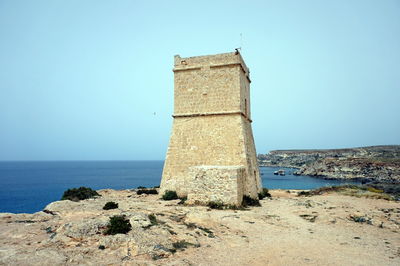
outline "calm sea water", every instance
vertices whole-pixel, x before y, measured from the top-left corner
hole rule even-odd
[[[260,167],[260,171],[262,179],[263,186],[272,189],[312,189],[319,188],[325,186],[330,186],[346,184],[360,184],[360,182],[356,181],[355,182],[335,180],[328,180],[306,176],[294,176],[292,173],[297,169],[289,168],[267,167]],[[279,169],[284,169],[287,175],[281,176],[272,174]]]
[[[69,188],[84,186],[96,189],[112,188],[113,189],[129,189],[141,186],[151,187],[159,185],[161,177],[163,165],[164,161],[63,161],[59,162],[53,161],[51,162],[0,162],[0,212],[27,213],[31,213],[42,210],[49,203],[60,199],[64,191]],[[261,167],[263,186],[273,189],[279,188],[284,189],[310,189],[328,185],[340,184],[340,182],[313,178],[304,176],[295,176],[291,175],[281,176],[276,176],[272,174],[279,168],[265,167]],[[287,172],[292,173],[293,169],[285,168]]]

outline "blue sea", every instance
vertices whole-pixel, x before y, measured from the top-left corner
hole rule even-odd
[[[41,210],[49,203],[60,199],[64,191],[70,188],[84,186],[94,189],[102,189],[106,188],[119,189],[131,189],[140,186],[151,187],[160,185],[160,183],[164,161],[31,161],[29,162],[0,162],[0,212],[25,213],[33,213]],[[262,177],[263,186],[272,189],[311,189],[329,185],[336,185],[342,182],[336,181],[319,179],[305,176],[293,176],[291,173],[296,169],[285,168],[287,176],[277,176],[272,173],[281,168],[267,167],[261,167],[260,170]]]

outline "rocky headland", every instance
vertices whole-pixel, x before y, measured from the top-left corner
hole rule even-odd
[[[187,206],[179,200],[164,201],[157,195],[138,194],[136,190],[100,190],[97,198],[82,200],[77,202],[66,200],[51,203],[43,211],[32,214],[18,214],[4,213],[0,214],[0,265],[311,265],[400,265],[400,207],[398,202],[390,200],[379,191],[369,190],[355,190],[350,187],[342,191],[329,191],[314,193],[299,193],[307,196],[299,196],[297,191],[288,191],[276,190],[270,191],[273,197],[262,199],[260,207],[250,207],[240,210],[218,210],[203,206]],[[125,216],[131,226],[131,230],[125,234],[106,235],[106,228],[111,216]],[[119,208],[107,210],[102,209],[110,201],[117,203]]]
[[[314,176],[331,179],[359,179],[369,182],[400,183],[400,145],[393,145],[391,146],[376,146],[355,148],[343,149],[315,150],[276,150],[264,155],[262,154],[258,155],[259,166],[291,167],[300,169],[294,174]]]

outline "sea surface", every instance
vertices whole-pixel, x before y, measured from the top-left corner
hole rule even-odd
[[[33,213],[41,210],[49,203],[60,199],[64,191],[70,188],[85,186],[96,190],[105,188],[120,189],[131,189],[139,186],[152,187],[160,184],[163,165],[164,161],[31,161],[27,162],[0,162],[0,212],[25,213]],[[263,186],[272,189],[311,189],[331,185],[341,184],[343,182],[319,179],[305,176],[293,176],[291,173],[296,169],[286,168],[262,167],[260,169]],[[287,174],[284,176],[277,176],[272,173],[279,169],[285,169]]]

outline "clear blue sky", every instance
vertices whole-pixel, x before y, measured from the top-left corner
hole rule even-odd
[[[173,98],[173,55],[178,54],[184,57],[233,51],[237,47],[242,46],[242,54],[251,72],[253,128],[257,152],[262,153],[275,149],[316,148],[333,148],[385,144],[400,144],[400,0],[288,1],[105,1],[93,0],[37,1],[0,0],[0,160],[113,160],[164,159],[172,126]]]

